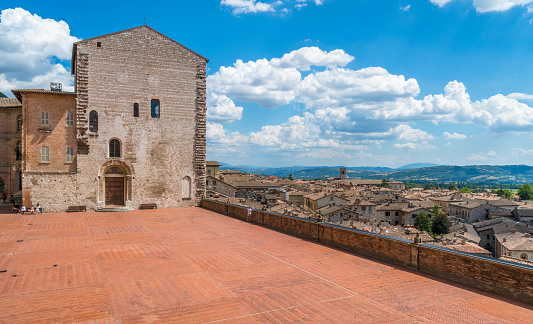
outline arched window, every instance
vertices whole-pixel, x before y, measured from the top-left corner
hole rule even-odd
[[[94,133],[98,132],[98,113],[94,110],[90,112],[89,117],[89,132],[94,132]]]
[[[121,156],[121,147],[120,141],[116,139],[112,139],[109,143],[109,157],[116,158],[120,158]]]
[[[15,150],[16,160],[21,160],[22,158],[22,142],[20,141],[19,140],[16,144]]]
[[[23,123],[22,117],[20,114],[17,118],[17,132],[22,132],[22,121]]]
[[[528,260],[528,255],[526,253],[522,253],[520,257],[522,260]]]
[[[187,176],[183,178],[182,183],[182,197],[185,198],[191,198],[191,178]]]

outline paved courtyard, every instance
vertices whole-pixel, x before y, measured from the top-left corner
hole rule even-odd
[[[142,322],[203,323],[383,323],[530,323],[533,316],[531,305],[358,255],[352,254],[240,221],[199,208],[184,208],[108,213],[97,212],[26,215],[0,214],[0,272],[0,323],[58,322],[93,323],[138,323]]]

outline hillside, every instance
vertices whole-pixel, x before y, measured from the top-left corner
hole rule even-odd
[[[533,167],[525,165],[505,165],[501,166],[483,165],[472,165],[470,166],[439,166],[405,169],[405,166],[395,169],[380,167],[347,167],[347,178],[356,179],[380,179],[384,178],[393,179],[406,182],[416,182],[420,183],[429,182],[436,182],[441,183],[452,182],[490,184],[519,183],[533,183]],[[261,168],[230,166],[226,165],[221,169],[235,169],[245,172],[256,173],[281,177],[287,177],[291,173],[295,179],[326,179],[332,177],[339,177],[339,167],[307,167],[299,166],[279,168]]]

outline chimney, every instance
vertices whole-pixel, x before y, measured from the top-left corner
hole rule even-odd
[[[514,229],[511,229],[511,233],[516,233],[516,229],[512,228]]]
[[[530,238],[531,236],[531,234],[529,233],[525,233],[524,236],[526,238]]]
[[[503,238],[503,242],[506,242],[507,241],[506,238]]]

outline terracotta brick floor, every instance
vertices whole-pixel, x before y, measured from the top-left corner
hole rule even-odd
[[[109,213],[94,212],[33,215],[0,214],[0,272],[0,296],[0,323],[58,322],[91,323],[133,323],[146,322],[195,323],[423,323],[531,323],[533,312],[531,305],[358,255],[352,254],[240,221],[199,208],[185,208]]]

